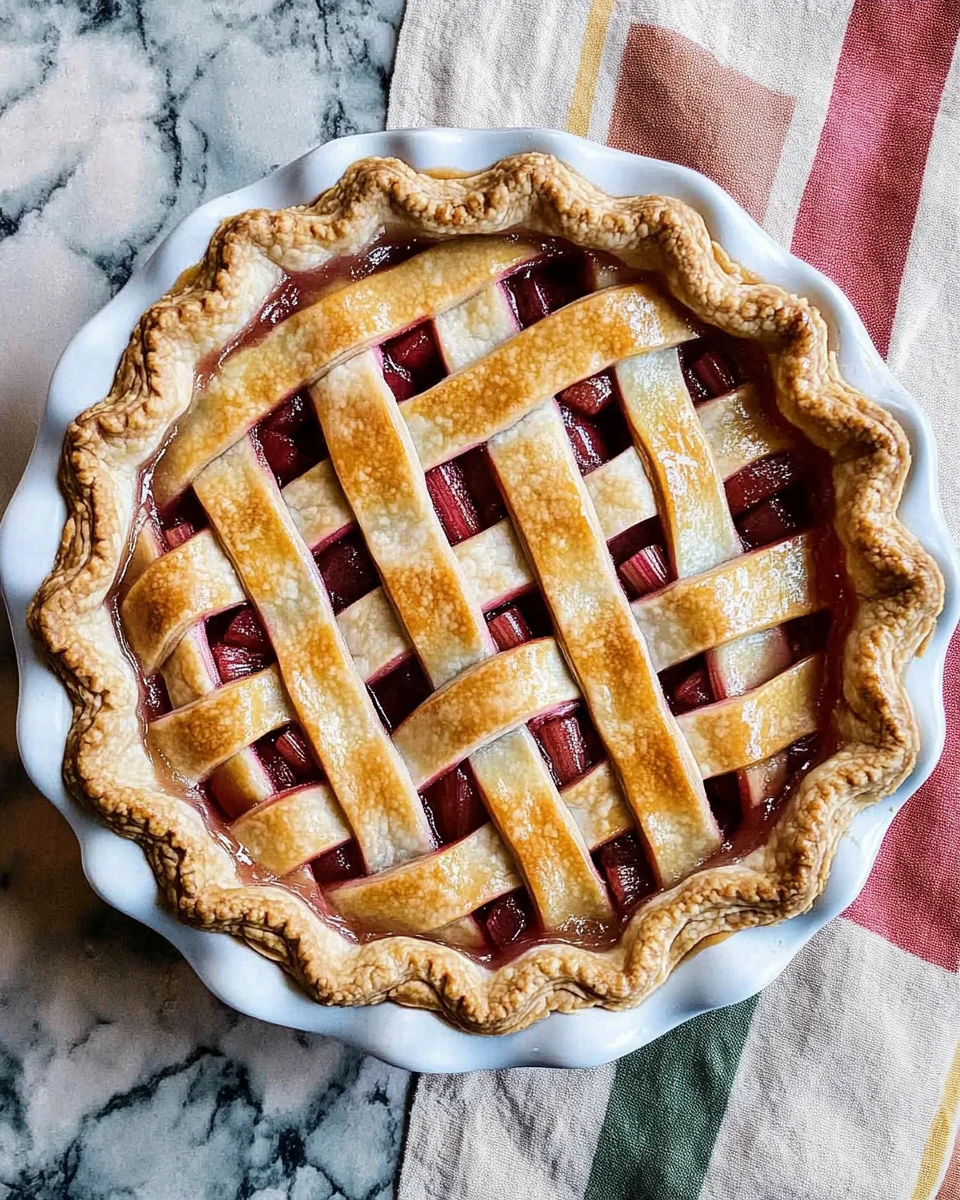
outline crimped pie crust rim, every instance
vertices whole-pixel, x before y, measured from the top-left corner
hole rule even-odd
[[[142,316],[119,366],[110,395],[74,420],[67,434],[59,479],[69,512],[55,566],[27,614],[31,628],[47,648],[75,706],[63,768],[68,788],[94,806],[114,830],[141,843],[162,888],[182,919],[201,927],[230,931],[287,968],[321,1003],[362,1004],[388,999],[439,1010],[461,1029],[492,1033],[517,1031],[547,1013],[597,1005],[614,1010],[637,1004],[667,977],[677,962],[708,937],[806,912],[824,887],[837,843],[857,811],[895,789],[916,761],[918,735],[902,678],[905,665],[929,635],[944,598],[937,565],[895,515],[909,466],[909,446],[896,420],[841,380],[821,316],[805,301],[757,280],[712,243],[700,216],[678,200],[660,197],[611,198],[548,154],[518,154],[471,178],[435,179],[392,159],[362,159],[311,206],[246,212],[220,225],[203,260]],[[779,406],[832,460],[839,532],[857,602],[843,656],[843,700],[834,717],[841,750],[806,776],[765,844],[743,862],[700,871],[638,911],[615,948],[601,952],[560,942],[537,946],[493,972],[438,942],[397,936],[357,946],[332,931],[305,904],[285,888],[241,885],[232,861],[188,803],[158,788],[142,746],[134,677],[103,604],[127,551],[128,522],[139,465],[162,445],[168,426],[189,404],[195,362],[253,316],[284,268],[302,270],[361,246],[385,223],[433,236],[495,232],[521,225],[612,252],[643,269],[659,271],[675,296],[700,317],[734,335],[761,340],[772,353]]]

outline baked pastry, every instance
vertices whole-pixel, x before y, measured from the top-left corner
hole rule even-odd
[[[460,1028],[494,1034],[518,1029],[553,1010],[636,1005],[706,938],[804,912],[823,888],[838,840],[856,811],[896,788],[916,759],[917,732],[901,676],[931,630],[943,596],[938,568],[895,516],[910,457],[895,419],[842,381],[817,310],[742,270],[711,240],[699,215],[674,198],[611,198],[548,155],[524,154],[470,178],[433,178],[392,159],[363,159],[310,207],[244,213],[221,224],[203,260],[140,319],[107,397],[68,429],[60,479],[70,512],[55,567],[32,605],[31,626],[50,652],[76,706],[63,769],[71,789],[146,851],[165,896],[184,921],[233,933],[284,965],[319,1002],[348,1006],[390,1000],[439,1010]]]

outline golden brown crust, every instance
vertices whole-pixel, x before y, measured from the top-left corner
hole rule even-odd
[[[131,339],[108,397],[79,416],[67,433],[59,478],[69,513],[54,569],[31,605],[29,624],[51,654],[75,706],[63,770],[71,791],[90,802],[117,832],[141,842],[167,898],[184,921],[233,933],[281,964],[321,1003],[366,1004],[388,999],[437,1010],[463,1029],[489,1033],[515,1031],[549,1013],[593,1006],[617,1009],[637,1004],[697,945],[718,934],[783,919],[807,910],[824,886],[838,840],[857,811],[895,789],[915,763],[919,737],[902,681],[904,666],[928,636],[942,603],[943,582],[933,560],[895,517],[910,460],[906,436],[891,416],[843,382],[828,346],[826,325],[809,303],[740,271],[710,239],[700,215],[676,200],[659,197],[612,199],[550,156],[525,153],[470,178],[435,179],[391,159],[361,160],[311,206],[245,213],[220,225],[203,261],[143,316]],[[566,944],[537,946],[499,970],[490,971],[452,948],[402,935],[356,946],[325,925],[293,892],[279,886],[243,886],[231,857],[207,831],[194,808],[165,790],[144,748],[137,712],[138,685],[103,603],[126,557],[139,466],[160,448],[169,427],[190,403],[195,365],[244,327],[286,269],[308,269],[367,243],[384,223],[439,237],[526,227],[614,253],[634,267],[660,272],[676,297],[699,317],[734,336],[759,340],[772,355],[778,401],[785,415],[832,457],[838,528],[857,601],[842,663],[842,698],[834,715],[839,751],[808,774],[783,812],[767,844],[741,863],[701,871],[640,909],[613,950],[601,952]]]

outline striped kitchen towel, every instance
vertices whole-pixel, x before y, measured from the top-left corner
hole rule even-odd
[[[960,433],[949,365],[960,360],[960,215],[956,181],[960,140],[960,2],[951,0],[505,0],[408,0],[390,97],[390,126],[561,127],[620,148],[688,164],[720,182],[778,240],[834,278],[849,295],[895,372],[927,409],[950,467],[941,483],[953,535],[960,538]],[[416,1088],[399,1188],[400,1200],[595,1197],[599,1200],[829,1200],[960,1200],[960,1157],[951,1158],[960,1092],[960,903],[960,647],[955,640],[947,671],[948,746],[937,772],[895,820],[865,892],[847,913],[822,932],[760,998],[706,1015],[609,1067],[571,1072],[535,1069],[420,1078]]]

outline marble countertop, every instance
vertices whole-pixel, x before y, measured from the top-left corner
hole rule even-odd
[[[392,1196],[410,1077],[328,1039],[283,1030],[239,1016],[214,999],[166,942],[102,904],[85,882],[74,837],[55,810],[31,788],[18,762],[15,738],[16,675],[6,627],[0,636],[0,987],[0,1200],[135,1196],[137,1200],[377,1198]],[[71,335],[121,286],[139,259],[199,202],[252,181],[326,138],[383,127],[387,84],[403,0],[202,0],[9,0],[0,9],[0,376],[0,506],[5,507],[28,456],[53,365]]]

